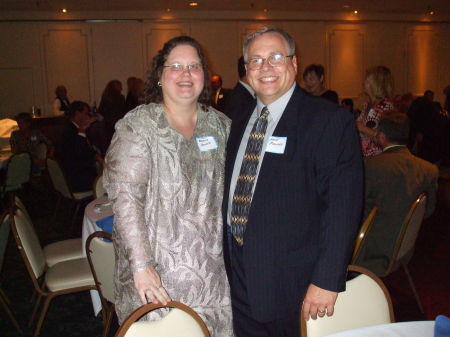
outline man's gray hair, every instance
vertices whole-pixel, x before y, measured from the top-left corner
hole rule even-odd
[[[273,27],[265,27],[258,30],[247,36],[246,40],[244,42],[243,47],[243,51],[244,61],[247,62],[248,60],[248,48],[251,42],[257,37],[268,33],[277,34],[284,38],[288,45],[289,51],[289,55],[294,55],[295,53],[295,42],[293,38],[285,31],[279,28]]]

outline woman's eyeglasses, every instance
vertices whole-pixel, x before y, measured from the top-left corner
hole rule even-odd
[[[165,65],[164,66],[165,68],[169,68],[170,71],[177,72],[183,72],[186,70],[189,72],[198,72],[203,71],[202,64],[198,63],[196,63],[185,65],[178,63],[173,63],[175,64]]]

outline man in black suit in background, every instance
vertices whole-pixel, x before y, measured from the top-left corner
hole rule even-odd
[[[238,70],[239,80],[228,96],[223,112],[230,118],[233,120],[235,117],[235,115],[240,115],[246,108],[249,104],[253,104],[255,100],[255,95],[254,91],[248,83],[246,78],[246,74],[245,63],[242,55],[238,60]]]
[[[213,107],[222,112],[224,111],[224,108],[229,94],[231,90],[229,89],[222,88],[222,78],[221,76],[217,74],[213,74],[211,77],[211,86],[213,91],[212,96]]]
[[[62,134],[60,145],[59,156],[62,168],[65,174],[69,184],[73,192],[83,192],[92,190],[93,183],[97,175],[95,160],[102,161],[101,157],[97,154],[89,144],[86,135],[86,130],[95,119],[91,114],[89,106],[86,102],[76,101],[70,104],[67,116],[69,120]]]
[[[224,253],[231,290],[235,333],[237,337],[297,337],[299,333],[299,311],[302,305],[307,318],[333,314],[337,293],[345,288],[346,272],[360,218],[362,203],[362,162],[357,134],[352,116],[339,106],[306,94],[295,82],[297,63],[294,40],[284,31],[274,28],[264,28],[247,37],[243,48],[248,80],[257,95],[257,101],[233,120],[228,144],[225,174],[225,192],[223,205],[224,225]],[[252,153],[253,145],[263,139],[261,154]],[[247,174],[247,168],[257,166],[256,174]]]

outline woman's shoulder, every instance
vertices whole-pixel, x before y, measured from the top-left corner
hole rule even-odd
[[[157,121],[159,117],[163,112],[162,104],[151,103],[149,104],[143,104],[138,106],[132,110],[127,113],[123,118],[116,123],[116,128],[119,132],[125,128],[127,129],[131,129],[135,131],[144,131],[156,126]]]
[[[207,115],[211,120],[215,120],[216,121],[222,125],[229,127],[231,124],[231,119],[225,115],[225,114],[211,106],[207,106]]]

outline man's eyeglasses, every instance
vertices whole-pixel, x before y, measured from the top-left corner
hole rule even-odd
[[[198,63],[196,63],[185,65],[178,63],[173,63],[175,64],[165,65],[164,66],[165,68],[169,68],[170,71],[177,72],[183,72],[186,70],[189,72],[199,72],[203,70],[202,64]]]
[[[267,57],[268,58],[256,57],[250,58],[247,63],[247,68],[251,70],[255,70],[260,69],[262,68],[266,60],[267,60],[268,64],[274,67],[282,66],[286,63],[286,59],[289,58],[293,57],[295,55],[290,55],[284,56],[283,54],[279,53],[274,53]]]

